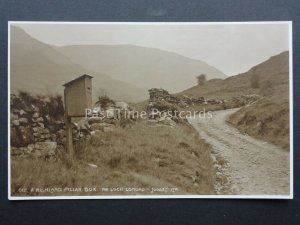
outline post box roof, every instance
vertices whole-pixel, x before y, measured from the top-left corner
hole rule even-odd
[[[92,76],[85,74],[81,76],[79,76],[79,77],[68,82],[62,85],[66,87],[71,84],[82,79],[86,77],[90,78],[94,78]]]

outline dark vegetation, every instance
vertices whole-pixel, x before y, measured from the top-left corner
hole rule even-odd
[[[98,101],[95,103],[98,104],[102,107],[101,108],[105,109],[109,106],[114,104],[116,102],[110,98],[106,95],[102,95],[104,96],[100,96],[98,97]]]
[[[206,80],[206,75],[205,74],[201,74],[197,76],[197,84],[201,86],[205,84]]]
[[[45,115],[49,114],[52,117],[56,117],[54,118],[59,119],[63,118],[64,112],[64,107],[62,97],[61,95],[52,95],[48,96],[40,95],[32,95],[29,93],[24,91],[20,91],[17,97],[15,94],[11,99],[11,107],[15,109],[22,110],[33,113],[36,109],[33,107],[38,107],[41,112]]]

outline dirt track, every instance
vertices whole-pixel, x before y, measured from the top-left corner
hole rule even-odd
[[[229,115],[238,109],[232,109],[214,112],[212,119],[190,119],[189,121],[197,130],[202,138],[213,146],[212,158],[223,158],[227,163],[221,166],[217,165],[217,174],[227,177],[228,181],[227,185],[229,190],[225,194],[221,186],[215,190],[219,194],[257,195],[289,195],[289,153],[275,146],[265,142],[240,133],[237,129],[225,122]]]

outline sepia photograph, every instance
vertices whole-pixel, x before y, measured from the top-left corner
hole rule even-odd
[[[292,21],[264,22],[41,22],[9,21],[8,26],[8,132],[8,196],[11,200],[58,199],[206,198],[231,198],[293,199],[293,97],[292,54]]]

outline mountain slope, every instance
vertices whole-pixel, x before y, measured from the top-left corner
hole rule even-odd
[[[13,26],[11,28],[11,44],[10,48],[11,60],[11,88],[12,92],[19,90],[24,90],[34,94],[63,94],[63,88],[61,85],[85,73],[94,76],[93,81],[93,99],[96,100],[96,97],[100,94],[106,93],[115,99],[134,102],[143,100],[147,97],[146,92],[141,89],[137,88],[132,85],[125,82],[116,80],[99,73],[95,73],[83,68],[77,64],[69,60],[69,58],[56,51],[54,47],[43,43],[34,39],[20,28]]]
[[[248,94],[258,94],[264,97],[262,99],[248,106],[243,107],[239,110],[230,116],[229,121],[232,125],[236,126],[241,132],[246,133],[257,138],[270,142],[288,151],[290,145],[289,140],[289,114],[291,109],[289,107],[289,52],[284,52],[275,56],[254,67],[245,73],[228,78],[224,80],[214,80],[208,81],[205,85],[193,87],[178,94],[179,95],[186,95],[194,97],[198,97],[202,96],[206,98],[227,99],[236,96]],[[255,76],[259,76],[259,84],[257,88],[251,87],[251,80]]]
[[[274,94],[274,91],[284,94],[288,94],[289,68],[289,57],[288,52],[283,52],[283,53],[276,55],[256,66],[255,66],[245,73],[236,75],[223,80],[217,79],[210,80],[206,82],[203,86],[195,86],[186,90],[182,92],[178,93],[178,95],[187,95],[191,97],[199,97],[225,99],[240,95],[251,94],[259,94],[270,89],[274,90],[268,94]],[[259,76],[259,88],[251,88],[251,80],[253,76]]]
[[[141,47],[130,45],[74,45],[56,48],[62,53],[67,56],[73,61],[81,66],[90,70],[107,74],[111,77],[131,83],[144,89],[147,89],[155,87],[161,87],[173,92],[177,92],[192,86],[196,83],[196,76],[202,73],[207,74],[207,79],[218,78],[226,78],[227,76],[217,69],[199,60],[191,59],[174,53],[152,48]]]

